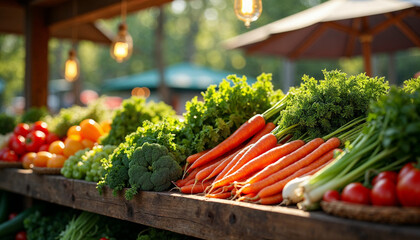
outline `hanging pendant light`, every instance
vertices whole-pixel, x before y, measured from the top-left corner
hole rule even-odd
[[[132,53],[133,43],[131,35],[128,32],[127,28],[127,24],[125,23],[126,15],[126,5],[125,0],[122,1],[121,23],[118,29],[118,33],[112,44],[110,51],[111,56],[118,62],[122,62],[130,58],[130,57]]]
[[[65,63],[64,74],[64,78],[69,82],[73,82],[77,80],[79,78],[80,74],[80,67],[79,62],[76,56],[76,52],[74,46],[76,44],[77,34],[77,26],[73,26],[72,29],[72,47],[69,51],[68,58]],[[76,1],[73,1],[73,15],[76,16],[77,14],[77,5]]]
[[[262,4],[261,0],[235,0],[235,4],[234,7],[236,16],[241,20],[245,22],[245,27],[249,27],[251,22],[255,21],[258,19],[262,12]]]
[[[78,79],[80,74],[80,71],[79,62],[76,56],[76,52],[73,47],[69,52],[69,56],[65,63],[65,67],[64,76],[67,81],[72,82]]]

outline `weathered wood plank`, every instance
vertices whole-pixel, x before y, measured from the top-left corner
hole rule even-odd
[[[131,201],[125,200],[121,192],[116,198],[109,189],[105,189],[103,194],[99,195],[96,189],[96,184],[77,180],[71,180],[58,176],[40,176],[33,174],[28,170],[6,169],[8,170],[0,170],[0,188],[27,196],[52,202],[71,207],[167,230],[205,239],[329,239],[420,239],[420,228],[413,226],[402,226],[379,224],[343,219],[327,215],[322,212],[307,212],[288,207],[265,206],[214,199],[208,199],[204,197],[167,192],[141,192]]]

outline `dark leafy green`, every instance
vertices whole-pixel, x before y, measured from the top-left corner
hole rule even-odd
[[[186,103],[186,113],[184,114],[185,122],[185,127],[183,131],[193,151],[198,152],[212,148],[232,134],[235,130],[253,115],[263,112],[269,108],[271,104],[282,97],[281,91],[273,91],[273,87],[271,81],[271,74],[261,74],[255,83],[251,85],[247,84],[246,77],[239,78],[235,75],[231,75],[221,82],[218,87],[214,85],[210,86],[202,95],[204,101],[199,101],[197,97]]]
[[[37,121],[41,120],[49,114],[47,108],[45,107],[32,107],[30,108],[22,114],[21,118],[21,122],[28,123],[33,123]]]
[[[152,101],[147,103],[144,98],[134,97],[129,98],[131,99],[124,100],[120,109],[115,112],[111,126],[111,130],[109,134],[105,138],[101,140],[101,143],[105,145],[117,145],[124,141],[125,137],[129,134],[135,131],[138,127],[142,126],[143,121],[150,121],[154,123],[158,122],[168,117],[175,117],[175,112],[172,107],[162,102],[156,103]]]
[[[2,134],[4,135],[8,133],[13,132],[14,129],[16,125],[16,121],[15,117],[8,115],[4,113],[1,113],[0,116],[0,134]]]
[[[361,116],[366,116],[370,102],[387,93],[389,87],[387,82],[382,78],[370,78],[364,74],[360,74],[356,76],[348,76],[344,73],[336,70],[331,72],[323,71],[325,80],[316,80],[305,75],[302,79],[303,81],[299,88],[291,89],[291,97],[287,104],[286,109],[280,112],[281,118],[279,123],[280,129],[285,129],[296,124],[293,135],[295,139],[300,138],[304,136],[309,139],[325,136],[354,119]]]

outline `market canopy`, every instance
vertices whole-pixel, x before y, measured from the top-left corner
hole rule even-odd
[[[229,75],[233,73],[226,71],[221,71],[199,66],[189,63],[181,63],[165,68],[165,83],[170,88],[177,89],[200,90],[206,89],[209,85],[218,84]],[[136,87],[146,87],[152,89],[158,88],[159,84],[159,74],[157,69],[137,74],[106,80],[101,90],[105,92],[114,91],[118,91],[131,90]],[[254,78],[248,78],[248,82],[255,82]]]
[[[228,40],[224,45],[229,49],[241,48],[251,54],[257,53],[261,54],[286,56],[291,59],[304,58],[325,58],[350,57],[358,55],[364,55],[366,73],[371,74],[371,53],[392,52],[413,47],[420,47],[420,0],[409,1],[397,0],[331,0],[322,4],[274,22]]]

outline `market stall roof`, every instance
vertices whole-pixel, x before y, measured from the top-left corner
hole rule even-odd
[[[232,73],[227,71],[221,71],[199,66],[189,63],[182,63],[174,65],[165,68],[165,80],[168,87],[175,89],[202,90],[206,89],[209,85],[218,84],[225,78]],[[156,89],[159,84],[159,72],[156,69],[137,74],[106,80],[102,88],[104,92],[114,91],[131,90],[136,87],[146,87],[152,89]],[[248,82],[255,82],[255,78],[248,78]]]
[[[77,29],[77,40],[84,39],[91,40],[96,42],[111,43],[111,39],[106,32],[95,24],[95,20],[110,18],[121,15],[121,10],[122,0],[0,0],[0,32],[9,33],[24,33],[25,37],[25,86],[24,90],[25,100],[25,109],[34,106],[46,106],[48,93],[48,42],[50,37],[69,38],[73,33],[72,29]],[[173,0],[125,0],[127,13],[133,12],[164,4]]]
[[[229,49],[242,48],[248,53],[255,53],[286,56],[292,59],[301,58],[334,58],[344,56],[349,57],[363,54],[365,58],[366,68],[370,68],[370,53],[391,52],[412,47],[420,47],[420,0],[409,1],[397,0],[331,0],[314,7],[266,25],[233,38],[225,42],[225,46]]]
[[[19,34],[24,34],[25,30],[25,11],[24,6],[20,5],[7,5],[0,1],[0,33]],[[75,32],[78,40],[86,40],[95,42],[103,44],[112,44],[113,34],[102,27],[99,23],[95,22],[86,22],[88,23],[83,23],[75,27]],[[72,29],[64,28],[55,28],[50,30],[51,37],[63,39],[72,39]]]

